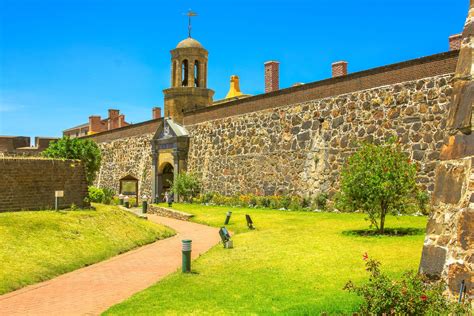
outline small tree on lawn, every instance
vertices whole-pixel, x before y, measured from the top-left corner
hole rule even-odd
[[[349,159],[341,174],[341,200],[342,204],[352,208],[354,210],[358,209],[368,214],[368,218],[373,226],[382,234],[384,233],[386,215],[390,213],[401,212],[405,209],[406,204],[416,189],[416,184],[415,180],[416,172],[416,166],[408,159],[406,154],[402,152],[400,146],[392,142],[383,145],[365,144],[354,154]]]
[[[100,167],[101,159],[101,153],[96,143],[91,140],[75,138],[64,137],[56,141],[52,142],[46,150],[42,152],[42,156],[50,158],[76,159],[81,160],[85,167],[86,171],[87,184],[92,185],[95,178],[96,174]]]
[[[186,173],[182,172],[177,175],[172,184],[171,189],[178,197],[186,202],[191,202],[193,197],[196,197],[200,191],[201,184],[197,176],[192,173]]]

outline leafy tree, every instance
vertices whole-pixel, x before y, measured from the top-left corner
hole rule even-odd
[[[368,214],[368,218],[373,226],[382,234],[384,233],[385,223],[385,218],[387,214],[401,212],[405,211],[409,201],[416,190],[416,184],[415,180],[416,172],[416,167],[401,150],[400,146],[392,142],[383,145],[365,144],[355,153],[350,157],[341,174],[341,200],[342,204],[353,210],[359,209]]]
[[[196,197],[200,191],[201,184],[197,176],[192,173],[187,173],[183,172],[178,174],[171,185],[171,190],[180,198],[186,202],[192,202],[192,198]]]
[[[100,167],[101,159],[101,153],[96,143],[91,140],[75,138],[64,137],[56,141],[52,142],[46,150],[42,152],[42,156],[50,158],[75,159],[81,160],[85,167],[87,180],[88,184],[91,185],[95,178],[96,174]]]

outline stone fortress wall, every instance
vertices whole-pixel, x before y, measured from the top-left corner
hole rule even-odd
[[[101,150],[102,156],[101,167],[97,175],[94,185],[100,187],[106,187],[111,189],[118,193],[119,191],[120,179],[129,175],[138,179],[138,188],[140,196],[146,195],[152,197],[152,140],[161,123],[161,119],[154,119],[154,120],[132,125],[116,130],[86,137],[95,141]]]
[[[452,93],[452,79],[456,64],[458,52],[450,52],[420,59],[312,84],[283,90],[261,96],[236,101],[229,104],[189,113],[185,117],[184,122],[191,136],[188,158],[188,170],[201,175],[205,191],[215,191],[226,195],[249,193],[266,195],[281,194],[293,194],[303,196],[313,196],[321,192],[330,192],[336,188],[341,167],[346,159],[357,147],[361,141],[379,142],[396,136],[412,159],[420,165],[418,181],[422,187],[432,192],[434,188],[434,172],[444,138],[447,112]]]

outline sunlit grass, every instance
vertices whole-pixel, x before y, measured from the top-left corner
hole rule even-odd
[[[167,314],[171,315],[194,314],[213,314],[217,315],[282,313],[287,314],[311,314],[325,312],[334,314],[349,313],[356,310],[359,301],[357,297],[341,289],[349,279],[360,282],[367,278],[362,257],[365,252],[381,261],[383,270],[392,275],[399,275],[406,269],[417,269],[419,262],[424,238],[423,234],[403,236],[360,236],[347,232],[368,228],[363,214],[312,213],[249,209],[242,209],[211,206],[174,204],[175,209],[195,214],[194,221],[218,227],[223,225],[228,209],[233,212],[228,229],[234,232],[234,249],[223,249],[222,245],[217,246],[194,262],[192,268],[195,274],[184,275],[176,273],[109,310],[108,314]],[[387,217],[387,228],[414,228],[417,233],[424,228],[426,223],[426,217]],[[251,214],[256,230],[250,231],[246,228],[245,214]]]
[[[97,210],[65,211],[58,212],[52,211],[18,212],[0,213],[0,294],[5,293],[35,283],[49,279],[53,277],[100,261],[139,246],[173,235],[173,231],[168,228],[148,222],[116,207],[101,205],[96,205]]]

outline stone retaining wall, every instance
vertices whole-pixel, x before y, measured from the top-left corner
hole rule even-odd
[[[29,210],[54,209],[55,203],[55,190],[64,190],[64,198],[59,198],[59,208],[65,208],[69,207],[73,204],[79,207],[88,206],[84,203],[84,199],[87,195],[87,186],[85,170],[80,161],[72,160],[63,160],[32,158],[6,158],[0,158],[0,212],[9,211]]]
[[[194,215],[174,210],[164,207],[151,204],[153,205],[149,205],[148,209],[148,213],[155,214],[161,216],[173,218],[175,219],[187,221],[194,216]]]

